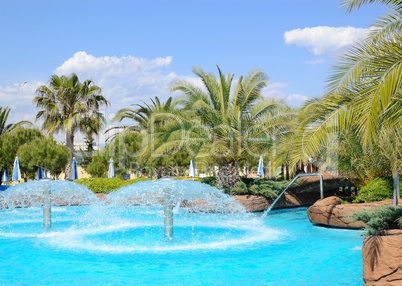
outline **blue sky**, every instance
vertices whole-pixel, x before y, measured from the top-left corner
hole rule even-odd
[[[109,118],[120,108],[157,96],[165,100],[169,95],[165,88],[173,79],[184,78],[196,82],[191,73],[192,66],[202,66],[205,70],[215,72],[218,63],[224,73],[234,72],[237,77],[256,67],[262,68],[270,78],[269,87],[264,91],[264,95],[282,97],[288,100],[291,105],[298,106],[307,98],[322,95],[325,80],[337,54],[346,46],[361,36],[377,17],[386,10],[383,6],[369,5],[351,14],[345,14],[339,7],[340,0],[250,0],[246,1],[232,0],[178,0],[108,1],[102,0],[40,1],[0,0],[1,43],[0,48],[0,98],[3,106],[9,106],[13,108],[9,121],[21,121],[22,95],[18,84],[28,81],[23,90],[24,119],[33,120],[37,110],[31,103],[38,85],[46,84],[51,74],[69,74],[75,71],[82,80],[90,78],[103,88],[103,93],[113,103],[107,111]]]

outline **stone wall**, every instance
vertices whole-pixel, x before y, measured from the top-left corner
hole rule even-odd
[[[363,262],[363,278],[365,282],[364,286],[395,285],[402,285],[402,230],[386,230],[377,232],[373,235],[365,238],[363,244],[362,250]]]

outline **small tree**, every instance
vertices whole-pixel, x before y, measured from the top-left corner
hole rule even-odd
[[[34,178],[37,170],[39,166],[45,169],[50,171],[54,176],[58,176],[63,171],[65,167],[68,162],[70,155],[69,149],[65,146],[57,144],[55,140],[51,138],[47,138],[45,139],[36,139],[33,141],[22,146],[18,149],[17,154],[20,159],[20,166],[22,171],[26,172],[29,178]]]
[[[40,131],[36,129],[30,129],[20,128],[11,133],[9,132],[3,134],[0,138],[0,160],[1,164],[6,165],[9,169],[12,168],[18,149],[23,145],[32,141],[36,139],[40,139],[45,138]],[[20,161],[21,164],[21,158]]]
[[[87,165],[85,171],[93,177],[97,177],[99,178],[106,177],[106,173],[108,169],[108,162],[106,157],[99,153],[91,157],[92,158],[91,162]]]
[[[110,158],[113,157],[116,176],[122,176],[128,172],[129,172],[133,164],[137,162],[138,152],[140,150],[142,139],[140,133],[134,132],[127,132],[116,135],[106,147],[92,156],[91,162],[86,166],[86,170],[91,176],[96,177],[105,177],[108,169],[109,163]]]

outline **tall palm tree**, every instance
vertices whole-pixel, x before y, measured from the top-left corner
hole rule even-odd
[[[142,101],[143,105],[139,104],[130,105],[137,108],[123,108],[118,111],[112,121],[117,121],[121,122],[122,120],[127,119],[134,121],[137,124],[125,127],[130,130],[140,131],[140,130],[149,128],[151,124],[155,124],[159,125],[164,123],[157,119],[156,124],[152,118],[158,113],[166,113],[173,112],[177,106],[177,102],[173,102],[173,98],[170,96],[166,102],[161,102],[159,98],[155,95],[155,100],[151,99],[152,104],[148,104]]]
[[[77,131],[88,132],[88,129],[97,134],[104,124],[105,120],[104,115],[99,112],[101,106],[110,104],[100,93],[101,89],[90,80],[85,80],[82,84],[74,73],[69,76],[64,76],[52,75],[48,86],[44,85],[39,87],[36,91],[37,95],[34,99],[37,108],[41,109],[36,116],[36,120],[43,119],[42,128],[51,134],[64,131],[66,138],[66,145],[70,151],[71,157],[65,169],[65,177],[68,178],[71,170],[72,159],[74,152],[74,138]]]
[[[181,80],[177,80],[170,85],[170,92],[181,91],[182,96],[178,103],[183,106],[186,112],[178,112],[173,120],[168,121],[158,132],[159,144],[155,152],[163,152],[184,146],[198,160],[211,161],[218,166],[217,182],[220,187],[227,188],[233,187],[239,179],[237,164],[248,156],[259,156],[263,153],[267,154],[275,138],[280,138],[286,134],[290,115],[288,107],[281,101],[272,99],[266,100],[261,96],[261,91],[267,84],[268,78],[265,73],[258,69],[251,70],[246,76],[240,77],[235,84],[233,72],[225,76],[217,65],[218,71],[218,78],[212,73],[206,72],[200,67],[193,67],[193,73],[201,79],[203,86],[200,87],[189,82]]]

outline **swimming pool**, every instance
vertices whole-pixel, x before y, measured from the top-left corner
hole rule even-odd
[[[161,207],[143,206],[119,208],[103,205],[73,207],[53,207],[53,229],[45,233],[42,228],[42,209],[37,207],[8,210],[0,210],[0,285],[131,285],[135,284],[162,285],[362,285],[362,263],[361,252],[362,238],[359,231],[320,228],[312,225],[308,220],[305,208],[272,211],[265,219],[259,214],[190,213],[178,211],[175,215],[174,240],[168,241],[163,238],[163,213]]]

